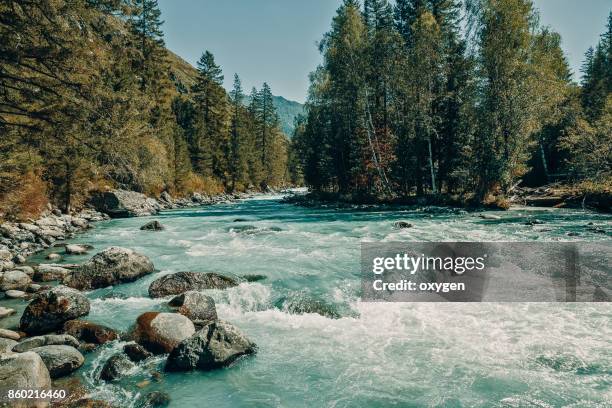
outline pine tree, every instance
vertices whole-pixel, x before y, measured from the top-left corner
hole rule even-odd
[[[165,57],[165,52],[162,27],[163,23],[157,0],[132,0],[132,14],[130,20],[131,27],[135,37],[136,46],[140,52],[140,60],[137,67],[140,72],[141,78],[141,89],[144,90],[152,86],[159,75],[166,74],[160,72],[159,65],[159,61]]]
[[[231,183],[230,188],[231,192],[235,190],[237,182],[243,183],[246,181],[247,165],[248,164],[246,154],[248,148],[244,122],[244,108],[243,104],[244,96],[240,79],[237,73],[235,74],[233,88],[230,93],[230,97],[232,106],[230,145],[230,156],[229,171]]]
[[[198,62],[198,75],[197,80],[192,89],[192,93],[197,107],[198,115],[195,145],[191,150],[196,152],[194,163],[197,169],[205,176],[214,176],[222,180],[225,178],[227,159],[229,148],[227,133],[227,104],[225,91],[222,86],[223,78],[221,68],[216,64],[212,53],[206,50]]]

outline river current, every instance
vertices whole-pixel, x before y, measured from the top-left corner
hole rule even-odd
[[[113,342],[86,356],[86,365],[76,373],[98,398],[108,399],[121,406],[134,405],[142,394],[161,389],[170,395],[172,407],[516,407],[591,407],[612,406],[612,305],[608,303],[563,304],[559,303],[365,303],[360,301],[360,242],[465,241],[609,240],[611,236],[587,231],[584,226],[590,222],[610,230],[611,216],[573,210],[517,208],[500,214],[501,220],[481,219],[476,213],[440,208],[405,210],[304,208],[282,203],[279,197],[265,196],[229,204],[167,211],[155,217],[167,228],[159,233],[138,230],[148,217],[105,221],[71,241],[92,244],[97,252],[111,246],[129,247],[150,257],[158,272],[135,282],[87,293],[93,304],[87,319],[125,332],[144,311],[166,310],[167,299],[150,299],[147,294],[149,283],[165,273],[183,271],[211,271],[229,275],[264,275],[265,279],[222,291],[209,291],[216,302],[219,317],[237,326],[260,347],[257,354],[218,371],[151,375],[155,371],[163,372],[163,357],[142,363],[132,376],[115,384],[105,384],[96,378],[106,359],[121,349],[123,342]],[[395,220],[409,221],[414,227],[400,230],[392,228]],[[85,261],[90,255],[65,258],[70,263]],[[540,225],[524,225],[530,218],[544,222]]]

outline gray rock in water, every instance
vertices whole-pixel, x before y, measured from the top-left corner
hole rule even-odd
[[[147,257],[130,249],[115,247],[111,247],[97,254],[90,260],[73,271],[64,278],[63,283],[68,286],[82,290],[88,290],[106,287],[120,283],[131,282],[141,277],[154,271],[154,265]]]
[[[21,290],[25,291],[31,282],[31,278],[25,273],[21,271],[16,270],[4,272],[4,273],[0,287],[0,290],[4,291],[13,290]]]
[[[70,320],[65,323],[63,327],[63,332],[72,336],[82,342],[97,345],[102,344],[119,339],[119,335],[117,331],[111,328],[98,324],[82,320]]]
[[[53,288],[39,293],[35,299],[30,302],[24,311],[20,321],[20,329],[31,335],[43,334],[60,329],[66,321],[75,319],[88,314],[90,307],[89,300],[81,293],[73,289],[63,286],[57,286]]]
[[[501,218],[500,216],[492,214],[480,214],[479,217],[486,220],[500,220]]]
[[[329,304],[322,300],[312,296],[300,293],[287,297],[283,297],[276,302],[276,306],[285,311],[291,314],[295,314],[299,315],[304,314],[314,313],[333,319],[339,319],[341,316],[335,305]]]
[[[82,255],[87,253],[88,249],[88,248],[82,245],[74,244],[70,244],[65,246],[65,250],[66,254],[75,255]]]
[[[180,314],[172,313],[146,312],[137,318],[136,324],[131,336],[133,340],[144,347],[149,351],[155,354],[162,354],[171,352],[180,342],[189,337],[195,333],[195,328],[192,322],[186,317]]]
[[[71,272],[68,269],[58,265],[48,264],[40,264],[36,269],[33,277],[35,281],[42,282],[46,282],[62,280]]]
[[[31,351],[39,355],[43,361],[49,372],[51,378],[57,378],[65,376],[71,373],[83,365],[84,361],[83,355],[74,347],[63,345],[50,345],[32,349]]]
[[[140,230],[155,231],[160,231],[164,230],[164,227],[159,221],[155,220],[151,221],[140,227]]]
[[[46,257],[47,260],[56,261],[61,260],[61,255],[57,253],[49,253]]]
[[[139,408],[150,408],[165,407],[169,405],[170,401],[170,397],[167,393],[160,391],[154,391],[149,393],[143,397],[137,402],[136,407]]]
[[[412,228],[413,226],[412,224],[405,221],[397,221],[393,223],[393,226],[398,229],[403,229]]]
[[[52,345],[65,345],[70,346],[75,348],[79,347],[79,341],[75,337],[68,335],[59,335],[51,334],[49,335],[32,337],[24,339],[12,348],[14,352],[26,352],[31,350],[35,348]]]
[[[210,323],[192,336],[182,342],[170,353],[165,367],[166,371],[187,371],[196,369],[209,370],[228,366],[242,356],[256,353],[256,345],[248,339],[239,329],[224,321],[216,321]]]
[[[163,276],[153,281],[149,287],[149,296],[155,298],[173,295],[177,295],[192,290],[196,291],[210,289],[224,289],[238,285],[237,281],[228,277],[214,273],[182,272],[175,273]]]
[[[160,209],[159,202],[147,197],[143,194],[135,192],[123,190],[113,190],[106,192],[100,192],[93,195],[90,202],[97,210],[108,214],[113,218],[122,218],[140,216],[149,216],[158,213]]]
[[[244,274],[246,275],[241,275],[241,278],[245,280],[247,282],[256,282],[267,279],[267,276],[258,274]]]
[[[5,390],[39,389],[46,390],[51,388],[51,379],[47,368],[39,355],[32,352],[26,353],[5,355],[0,358],[0,389]],[[13,404],[13,406],[45,407],[49,406],[48,402],[33,402],[30,404]]]
[[[217,314],[214,299],[198,291],[188,291],[173,298],[169,303],[170,306],[179,308],[177,312],[187,317],[194,322],[202,323],[217,320]]]
[[[0,306],[0,319],[6,318],[7,317],[11,315],[16,313],[17,312],[13,309]]]
[[[26,297],[27,295],[28,294],[24,291],[18,290],[8,290],[5,292],[5,296],[8,298],[13,299],[21,299]]]
[[[4,338],[12,340],[17,341],[21,338],[20,334],[14,331],[6,329],[0,329],[0,338]]]
[[[129,343],[124,346],[123,350],[130,360],[134,362],[139,362],[147,359],[153,356],[153,354],[140,345],[136,343]]]
[[[120,353],[112,356],[107,360],[102,369],[100,373],[100,379],[107,381],[113,381],[118,379],[124,376],[132,370],[135,366],[133,362],[125,355]]]
[[[0,340],[0,355],[12,352],[15,345],[17,345],[17,341],[16,341],[12,339],[1,337]]]

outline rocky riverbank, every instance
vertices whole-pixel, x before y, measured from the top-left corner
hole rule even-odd
[[[48,257],[51,262],[74,254],[83,254],[92,248],[82,245],[66,245],[61,242],[84,230],[95,227],[94,223],[116,217],[132,217],[153,215],[164,209],[191,207],[227,202],[246,197],[245,194],[210,196],[195,194],[188,198],[174,199],[166,193],[156,200],[134,192],[115,190],[94,195],[85,209],[73,214],[64,214],[51,207],[38,219],[23,223],[6,222],[0,225],[0,293],[7,299],[29,300],[17,325],[0,330],[0,389],[58,389],[57,382],[69,377],[83,365],[89,352],[108,342],[117,341],[128,342],[121,352],[110,357],[98,375],[100,381],[114,381],[129,374],[134,367],[159,354],[168,355],[166,371],[207,370],[228,366],[241,357],[256,352],[256,346],[231,324],[218,319],[213,299],[200,291],[210,289],[223,289],[240,284],[232,278],[212,273],[183,272],[161,277],[152,283],[149,291],[152,297],[168,297],[166,311],[144,312],[134,323],[132,330],[125,333],[84,320],[90,311],[90,301],[80,290],[90,290],[134,281],[155,271],[153,261],[131,249],[123,248],[107,248],[81,265],[61,264],[28,264],[27,256],[52,247],[58,247]],[[61,402],[58,406],[80,406],[94,403],[98,406],[111,406],[103,401],[91,401],[82,385],[76,384],[78,399]],[[168,403],[168,397],[157,391],[142,396],[144,406],[161,406]],[[156,231],[164,228],[160,223],[151,222],[143,225],[142,229]],[[17,312],[12,309],[0,306],[0,320]],[[49,406],[48,401],[38,401],[32,406]]]
[[[553,184],[536,188],[522,187],[515,187],[507,199],[493,202],[487,205],[474,202],[473,197],[450,196],[446,194],[415,196],[393,199],[379,199],[369,196],[353,196],[349,194],[318,192],[290,195],[285,198],[285,202],[306,207],[367,209],[368,208],[386,208],[438,206],[452,207],[472,211],[491,209],[500,210],[507,210],[513,205],[538,207],[571,208],[584,209],[604,213],[612,213],[612,189],[590,192],[580,188],[559,184]]]
[[[94,194],[88,203],[86,208],[72,214],[62,214],[60,210],[51,206],[37,219],[24,222],[7,222],[0,224],[0,272],[12,270],[17,266],[24,264],[28,256],[56,245],[60,242],[71,238],[77,233],[94,227],[94,223],[112,218],[147,216],[154,215],[163,210],[211,205],[248,197],[250,194],[226,194],[211,196],[195,193],[187,198],[179,198],[175,199],[166,192],[162,193],[159,198],[152,198],[136,192],[121,190],[112,190]]]

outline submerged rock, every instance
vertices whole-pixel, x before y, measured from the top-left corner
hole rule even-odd
[[[82,294],[76,290],[63,286],[57,286],[53,288],[39,293],[35,299],[30,302],[24,311],[20,321],[20,329],[31,335],[42,334],[61,329],[65,322],[88,314],[90,306],[89,300]]]
[[[100,373],[100,379],[107,381],[113,381],[118,379],[124,376],[136,367],[134,364],[126,355],[120,353],[112,356],[107,360],[102,369]]]
[[[245,280],[247,282],[256,282],[267,279],[267,276],[258,274],[244,274],[246,275],[241,275],[241,278]]]
[[[236,327],[224,321],[216,321],[208,324],[192,336],[182,342],[170,353],[165,367],[166,371],[187,371],[196,369],[209,370],[228,366],[242,356],[256,353],[256,345],[252,342]]]
[[[66,254],[75,255],[79,255],[86,254],[88,250],[88,247],[82,245],[74,244],[70,244],[65,246],[65,250]]]
[[[173,295],[177,295],[191,290],[224,289],[238,285],[237,281],[228,277],[214,273],[184,272],[179,272],[163,276],[153,281],[149,287],[149,293],[150,297],[155,298]]]
[[[139,362],[147,359],[153,356],[153,354],[140,345],[136,343],[128,343],[123,347],[123,351],[131,361],[135,362]]]
[[[64,333],[70,335],[83,342],[97,345],[104,344],[111,341],[119,339],[119,334],[114,329],[98,324],[82,320],[70,320],[65,323],[63,327]]]
[[[177,312],[187,317],[194,322],[209,322],[217,319],[217,314],[214,300],[209,296],[197,291],[188,291],[173,298],[169,303],[170,306],[178,308]]]
[[[161,231],[165,229],[165,228],[159,221],[155,220],[151,221],[140,227],[140,230],[157,231]]]
[[[39,355],[43,361],[49,372],[51,378],[57,378],[65,376],[71,373],[83,365],[84,361],[83,355],[74,347],[63,345],[50,345],[32,349],[31,351]]]
[[[405,221],[397,221],[393,223],[394,228],[400,229],[404,229],[411,228],[414,226],[412,224]]]
[[[138,317],[132,335],[132,339],[154,354],[161,354],[170,352],[183,340],[189,337],[195,332],[195,328],[192,322],[186,317],[180,314],[172,313],[146,312]]]
[[[137,403],[137,408],[151,408],[164,407],[170,404],[170,397],[167,393],[160,391],[154,391],[149,393],[143,397]]]
[[[500,220],[501,218],[500,216],[492,214],[480,214],[479,217],[486,220]]]
[[[156,200],[149,198],[143,194],[131,191],[121,190],[111,190],[113,191],[95,193],[89,201],[98,211],[108,214],[113,218],[121,218],[141,216],[148,216],[153,215],[159,212],[160,206]]]
[[[115,247],[111,247],[97,254],[84,264],[77,268],[65,277],[63,283],[68,286],[82,290],[88,290],[106,287],[120,283],[131,282],[141,277],[154,271],[153,263],[145,256],[130,249]]]
[[[314,313],[326,317],[334,319],[339,319],[341,315],[333,304],[329,304],[324,301],[308,295],[300,294],[289,297],[285,297],[280,299],[276,302],[276,306],[285,311],[291,314],[303,314]]]
[[[39,389],[46,390],[51,388],[51,380],[49,372],[40,356],[32,352],[18,354],[11,354],[0,357],[0,389],[5,390]],[[16,403],[12,405],[16,407],[23,406],[44,407],[48,406],[48,402],[40,401],[42,402],[24,403]]]
[[[79,341],[75,337],[68,335],[59,335],[51,334],[49,335],[32,337],[24,339],[12,348],[14,352],[26,352],[35,348],[52,345],[65,345],[70,346],[75,348],[79,347]]]

